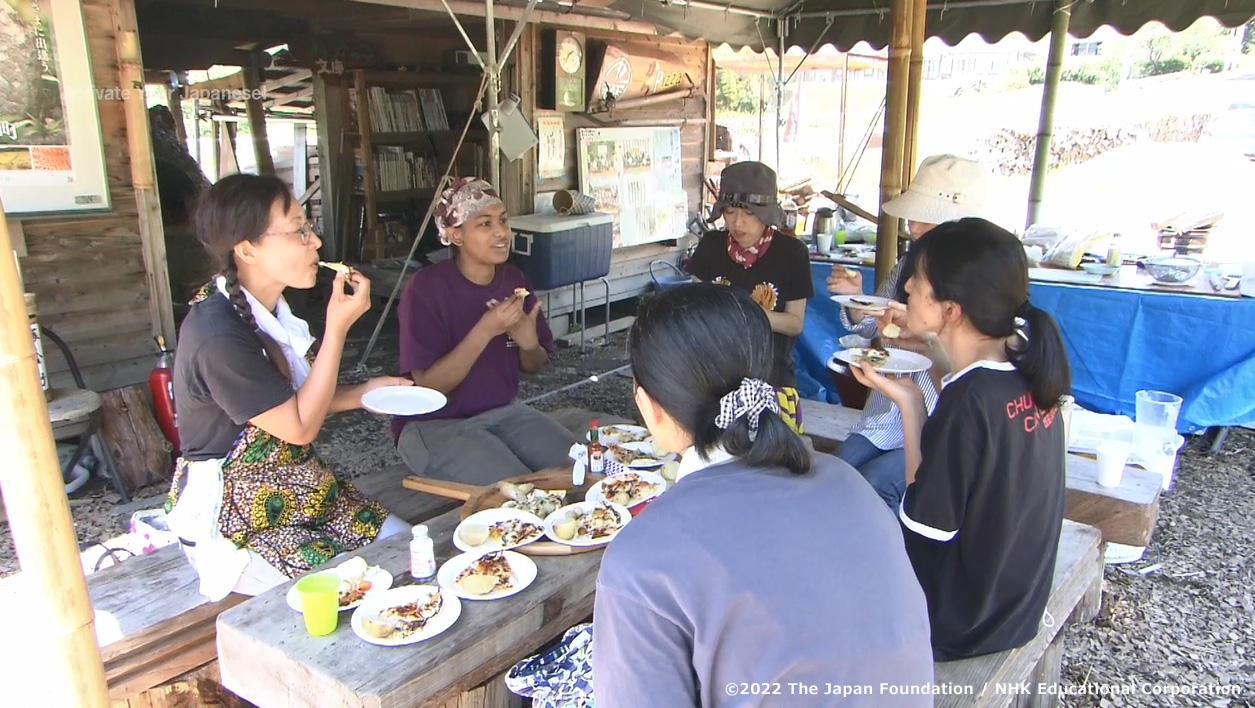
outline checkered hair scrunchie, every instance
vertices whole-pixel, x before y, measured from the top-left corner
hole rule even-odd
[[[729,428],[740,418],[747,417],[750,425],[750,440],[755,441],[758,432],[760,416],[767,409],[779,415],[780,410],[778,397],[774,388],[761,379],[744,378],[737,389],[730,392],[721,398],[719,414],[716,419],[716,427],[725,430]]]
[[[448,231],[460,226],[476,214],[493,205],[503,205],[502,199],[488,181],[472,177],[455,178],[447,189],[442,192],[435,211],[434,217],[442,244],[449,245]]]

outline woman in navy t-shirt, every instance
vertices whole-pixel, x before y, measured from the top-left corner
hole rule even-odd
[[[865,364],[852,370],[860,381],[891,398],[903,411],[907,489],[898,511],[913,566],[928,599],[934,656],[943,661],[1020,647],[1034,637],[1044,617],[1051,586],[1064,509],[1065,446],[1058,401],[1070,391],[1070,369],[1060,333],[1052,317],[1028,302],[1027,261],[1016,236],[985,220],[972,218],[941,224],[915,243],[916,270],[906,285],[908,329],[925,336],[949,358],[949,370],[932,370],[941,395],[930,418],[920,389],[909,379],[889,379]]]

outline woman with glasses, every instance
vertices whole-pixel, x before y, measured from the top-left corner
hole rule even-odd
[[[356,386],[337,386],[341,355],[349,327],[370,308],[370,282],[358,273],[336,273],[326,315],[326,328],[315,357],[308,324],[293,314],[282,294],[287,287],[305,289],[315,286],[321,243],[287,186],[276,177],[239,174],[223,178],[202,196],[194,217],[197,238],[217,264],[219,275],[198,294],[182,326],[175,360],[174,387],[182,447],[167,505],[169,523],[199,575],[201,593],[216,601],[233,591],[252,596],[325,563],[333,557],[389,535],[408,531],[410,526],[339,478],[311,447],[328,414],[360,408],[363,393],[382,386],[410,384],[405,378],[381,377]]]

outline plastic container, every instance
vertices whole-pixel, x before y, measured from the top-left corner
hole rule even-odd
[[[424,581],[434,577],[437,571],[434,550],[434,541],[430,538],[427,525],[417,525],[412,528],[413,538],[410,543],[411,577],[418,582]]]
[[[1097,483],[1101,486],[1109,488],[1119,487],[1121,482],[1131,446],[1122,442],[1112,441],[1099,444],[1097,451],[1097,460],[1098,464]]]
[[[340,578],[333,572],[322,572],[306,576],[297,582],[296,586],[306,630],[312,636],[324,636],[334,632],[338,623]]]
[[[510,224],[514,234],[511,261],[525,273],[536,290],[545,291],[603,277],[609,274],[613,241],[613,216],[609,214],[594,213],[577,216],[565,216],[548,214],[519,216],[511,219]]]
[[[1135,422],[1140,426],[1155,428],[1166,428],[1175,430],[1183,398],[1179,396],[1165,392],[1150,390],[1141,390],[1136,393],[1136,415]]]

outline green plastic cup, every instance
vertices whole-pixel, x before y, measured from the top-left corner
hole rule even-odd
[[[296,585],[306,629],[311,636],[323,636],[334,632],[337,627],[339,610],[339,591],[340,579],[336,574],[324,572],[307,576],[298,581]]]
[[[840,230],[835,233],[835,238],[834,240],[836,245],[845,245],[847,238],[847,230]]]

